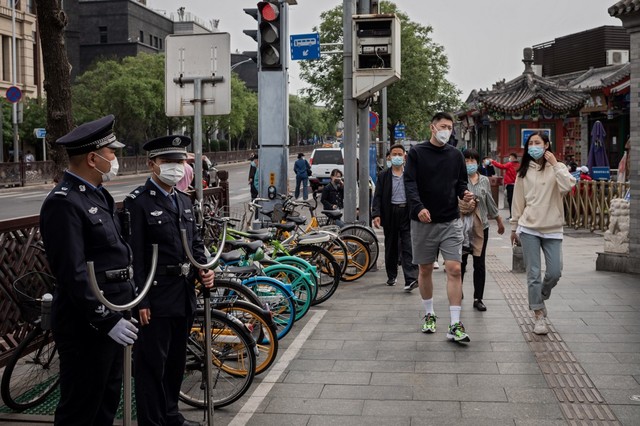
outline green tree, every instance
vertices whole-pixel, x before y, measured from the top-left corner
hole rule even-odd
[[[120,60],[109,59],[96,62],[90,69],[79,76],[73,87],[74,109],[75,122],[83,122],[92,120],[111,113],[116,117],[115,130],[119,139],[137,153],[144,142],[157,136],[166,134],[179,128],[184,119],[167,117],[164,110],[164,55],[140,53]]]
[[[335,124],[332,124],[332,116],[325,114],[324,108],[319,107],[312,105],[309,98],[301,98],[294,95],[290,95],[289,99],[290,111],[289,109],[290,135],[290,145],[296,145],[302,140],[313,138],[315,136],[325,136],[331,133],[335,130]]]
[[[389,133],[393,137],[393,126],[402,121],[407,127],[407,136],[413,139],[426,139],[429,125],[428,120],[437,111],[452,111],[458,108],[461,103],[459,96],[461,92],[447,79],[448,61],[443,47],[434,42],[431,37],[434,28],[411,21],[407,15],[399,10],[395,4],[389,1],[382,1],[380,5],[381,13],[395,13],[401,21],[401,57],[402,79],[388,87],[388,125]],[[342,56],[330,55],[316,61],[301,61],[301,78],[312,86],[304,91],[314,103],[324,103],[328,111],[337,121],[342,119],[343,96],[343,67]],[[342,43],[342,8],[338,6],[321,14],[322,21],[319,28],[313,29],[320,32],[322,43]],[[374,104],[373,109],[380,112],[382,107],[378,104]]]

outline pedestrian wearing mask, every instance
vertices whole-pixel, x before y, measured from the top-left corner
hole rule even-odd
[[[249,158],[250,162],[250,167],[248,179],[248,183],[250,187],[250,193],[252,202],[258,196],[259,192],[258,188],[259,186],[258,159],[258,155],[254,154]]]
[[[494,168],[492,164],[492,159],[489,157],[484,157],[481,164],[479,165],[478,172],[482,175],[489,177],[494,176],[496,173]]]
[[[311,174],[311,167],[304,157],[304,153],[299,153],[297,159],[294,164],[294,171],[296,178],[295,198],[298,199],[300,195],[300,187],[302,184],[303,199],[306,200],[308,199],[308,185],[309,177]]]
[[[460,319],[462,294],[461,271],[461,262],[463,235],[458,200],[472,201],[473,195],[467,188],[467,173],[464,159],[460,151],[448,144],[453,127],[453,117],[447,113],[440,112],[433,116],[430,124],[431,140],[416,145],[409,151],[404,173],[406,195],[410,211],[413,262],[419,265],[418,281],[423,304],[426,313],[421,331],[425,333],[436,333],[436,317],[433,306],[433,279],[432,275],[438,250],[443,254],[447,278],[447,290],[450,312],[450,325],[447,335],[448,339],[458,342],[468,342],[470,339]]]
[[[135,387],[138,425],[195,425],[200,424],[185,419],[178,409],[178,399],[185,367],[187,339],[193,320],[196,307],[195,285],[197,280],[207,287],[213,286],[213,271],[196,271],[190,264],[182,244],[181,229],[187,230],[187,243],[196,260],[201,263],[207,263],[203,242],[197,229],[191,201],[188,195],[174,188],[184,175],[187,155],[186,147],[192,142],[187,136],[164,136],[150,141],[142,147],[148,152],[151,176],[144,185],[134,190],[125,200],[125,207],[131,218],[131,245],[134,255],[134,276],[137,284],[140,288],[151,266],[152,244],[158,244],[158,258],[154,284],[139,305],[137,315],[140,325],[139,339],[134,347]]]
[[[343,208],[344,193],[343,176],[342,172],[338,169],[333,169],[330,175],[331,182],[324,186],[321,196],[321,200],[324,210],[338,210]],[[334,219],[337,226],[342,227],[346,224],[341,219]]]
[[[512,205],[513,193],[517,170],[519,165],[517,155],[516,153],[511,153],[509,156],[509,160],[506,164],[502,164],[494,160],[490,163],[495,167],[504,170],[504,178],[503,182],[507,191],[507,197],[511,218],[511,211]]]
[[[398,269],[399,247],[401,251],[401,261],[405,284],[404,291],[409,292],[418,286],[417,278],[418,268],[413,262],[411,243],[410,220],[404,185],[404,179],[405,147],[401,144],[394,144],[390,150],[390,157],[391,167],[379,174],[372,205],[373,226],[377,228],[383,227],[385,239],[385,265],[387,276],[387,285],[392,286],[396,285]]]
[[[123,227],[116,212],[114,200],[102,183],[112,180],[118,173],[116,150],[125,146],[117,140],[113,131],[114,116],[110,115],[81,125],[55,142],[65,148],[69,157],[69,165],[60,182],[45,199],[40,214],[40,228],[49,264],[57,282],[52,307],[52,328],[60,363],[60,397],[54,418],[54,425],[112,425],[118,408],[122,383],[124,346],[134,344],[138,330],[133,321],[126,320],[121,313],[110,311],[95,298],[88,284],[86,262],[93,261],[98,285],[110,302],[118,305],[130,303],[136,294],[131,271],[132,253],[122,234]]]
[[[498,234],[502,235],[504,231],[504,226],[497,206],[492,196],[489,179],[478,172],[479,153],[473,149],[467,149],[463,154],[465,159],[468,177],[468,187],[475,197],[473,201],[469,202],[460,201],[461,211],[469,206],[475,220],[474,234],[475,238],[472,244],[471,253],[462,253],[461,273],[463,281],[469,254],[473,257],[473,274],[474,296],[473,307],[479,311],[486,311],[487,309],[483,301],[486,276],[485,258],[489,231],[489,219],[495,219],[498,227]]]
[[[548,334],[546,319],[547,314],[545,302],[560,279],[562,268],[562,246],[564,217],[563,196],[575,186],[576,180],[569,172],[565,164],[558,161],[550,149],[550,138],[543,132],[534,132],[528,138],[525,145],[526,149],[515,183],[511,223],[511,244],[521,243],[527,276],[529,309],[534,311],[534,334]],[[541,249],[545,258],[546,271],[543,279],[541,269]]]

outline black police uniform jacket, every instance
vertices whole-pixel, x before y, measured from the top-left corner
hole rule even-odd
[[[146,297],[138,306],[139,309],[150,308],[152,317],[179,317],[193,315],[196,306],[195,287],[196,269],[192,267],[188,276],[163,273],[168,267],[175,271],[179,265],[189,262],[183,247],[181,237],[181,229],[186,229],[188,244],[195,259],[201,263],[206,263],[203,241],[197,231],[193,208],[190,198],[187,194],[175,190],[178,206],[176,207],[171,198],[167,196],[149,179],[144,186],[138,187],[124,201],[125,210],[129,212],[131,220],[131,231],[130,242],[134,255],[134,278],[140,290],[151,266],[152,243],[158,244],[158,272],[155,277],[155,282]]]
[[[134,298],[134,284],[128,280],[104,282],[105,271],[123,269],[131,265],[131,250],[123,238],[120,219],[115,209],[113,197],[103,188],[95,189],[71,174],[65,173],[61,182],[49,193],[42,206],[40,216],[40,229],[50,267],[57,281],[52,308],[52,325],[54,333],[59,337],[66,336],[77,338],[87,332],[97,331],[107,334],[122,317],[120,313],[110,311],[97,301],[88,284],[86,261],[93,261],[99,286],[108,300],[115,304],[126,304]]]

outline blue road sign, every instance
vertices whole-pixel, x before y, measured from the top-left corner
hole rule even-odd
[[[372,111],[370,111],[369,119],[370,123],[370,130],[372,131],[376,130],[377,127],[379,122],[379,116],[376,112]]]
[[[320,59],[320,38],[319,33],[306,34],[290,35],[290,40],[291,60],[305,60]]]
[[[35,128],[34,131],[35,137],[38,139],[44,139],[46,136],[46,129],[44,128]]]
[[[404,139],[406,138],[406,134],[405,132],[406,126],[402,124],[397,124],[394,128],[394,138],[397,139]]]
[[[16,103],[21,100],[22,94],[21,89],[15,86],[12,86],[7,89],[6,94],[6,99],[12,103]]]

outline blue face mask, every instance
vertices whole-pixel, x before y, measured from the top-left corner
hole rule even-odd
[[[528,154],[533,158],[536,160],[540,159],[544,154],[545,150],[543,147],[537,146],[530,146],[528,149]]]
[[[386,163],[387,168],[388,168],[392,167],[392,163],[391,160],[387,160]]]
[[[404,158],[400,156],[395,156],[391,157],[391,164],[394,166],[402,166],[404,163]]]
[[[472,175],[476,173],[478,168],[478,165],[476,164],[467,164],[466,167],[468,175]]]

